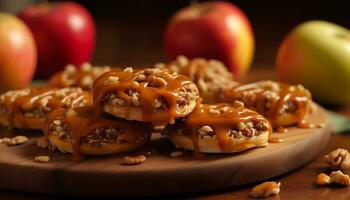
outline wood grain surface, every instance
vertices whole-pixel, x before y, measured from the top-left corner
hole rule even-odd
[[[174,150],[172,146],[166,139],[155,136],[152,142],[153,154],[148,157],[148,161],[140,165],[134,166],[128,166],[122,165],[123,155],[116,155],[101,157],[91,157],[82,162],[70,161],[69,156],[56,152],[49,152],[35,147],[35,139],[41,134],[37,132],[25,133],[16,133],[29,135],[30,141],[23,145],[12,147],[0,145],[0,187],[5,188],[38,193],[92,196],[135,196],[188,193],[209,191],[237,186],[262,180],[276,176],[297,168],[308,162],[320,153],[327,143],[329,136],[329,125],[324,110],[320,108],[307,120],[316,124],[323,123],[327,125],[322,128],[300,129],[292,127],[287,133],[273,133],[283,139],[284,143],[271,144],[267,147],[255,149],[232,155],[207,155],[197,159],[192,152],[186,152],[184,156],[179,158],[170,158],[169,154]],[[48,155],[52,158],[50,163],[39,163],[33,162],[33,158],[39,155]],[[14,134],[14,132],[3,132],[4,135]]]

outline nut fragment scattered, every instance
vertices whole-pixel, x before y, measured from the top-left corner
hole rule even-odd
[[[350,184],[350,179],[349,175],[344,174],[339,170],[335,171],[333,171],[330,175],[331,182],[334,183],[345,186],[349,186]]]
[[[183,151],[175,151],[171,153],[170,152],[170,157],[174,158],[181,157],[183,155]]]
[[[11,139],[7,137],[3,137],[5,138],[0,138],[0,144],[5,143],[3,144],[7,144]]]
[[[335,150],[326,155],[325,154],[324,160],[325,158],[326,163],[333,167],[335,169],[340,169],[345,172],[346,170],[347,172],[350,168],[350,153],[345,149],[339,148]]]
[[[124,159],[124,164],[127,165],[137,165],[143,163],[147,160],[146,156],[142,155],[139,155],[135,156],[125,156]]]
[[[36,156],[34,159],[35,162],[46,163],[48,163],[50,161],[50,157],[48,156]]]
[[[38,138],[36,142],[36,146],[43,149],[47,149],[49,145],[49,142],[47,138],[45,137],[42,137]]]
[[[279,194],[280,190],[281,183],[279,182],[265,182],[261,184],[254,187],[249,195],[255,198],[265,198],[270,196]]]
[[[27,142],[28,140],[29,139],[25,136],[19,135],[21,136],[17,136],[10,139],[7,143],[7,145],[12,146],[23,144]]]
[[[325,173],[321,173],[317,176],[316,183],[316,184],[321,185],[328,185],[332,183],[330,182],[332,182],[330,177],[326,174]]]

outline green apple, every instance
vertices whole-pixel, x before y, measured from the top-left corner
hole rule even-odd
[[[298,26],[289,33],[282,43],[278,51],[276,65],[279,79],[282,81],[302,84],[311,91],[315,99],[323,103],[332,104],[341,104],[350,101],[350,31],[347,29],[336,24],[324,21],[309,21]]]

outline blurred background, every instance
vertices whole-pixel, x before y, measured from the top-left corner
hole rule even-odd
[[[190,1],[184,0],[129,0],[125,1],[99,0],[79,0],[78,2],[85,6],[92,14],[95,20],[97,28],[97,47],[92,63],[96,64],[123,65],[133,66],[140,65],[144,66],[165,60],[162,42],[163,34],[167,22],[174,13],[179,9],[190,4]],[[294,27],[301,22],[314,19],[322,19],[330,21],[346,27],[350,27],[350,1],[267,1],[237,0],[232,2],[242,9],[246,13],[252,24],[256,41],[256,48],[253,67],[273,67],[278,46],[286,34]],[[27,5],[38,2],[37,0],[0,0],[0,10],[16,14],[18,12]]]

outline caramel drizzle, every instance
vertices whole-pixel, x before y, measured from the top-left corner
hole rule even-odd
[[[146,81],[141,83],[135,82],[136,72],[116,71],[110,71],[102,75],[94,82],[93,89],[94,104],[96,113],[99,114],[103,112],[103,100],[108,93],[117,93],[131,105],[131,100],[125,92],[127,89],[131,89],[139,93],[139,100],[142,108],[143,116],[143,121],[147,122],[151,121],[156,124],[163,125],[167,123],[173,124],[178,113],[177,112],[177,92],[187,84],[193,84],[187,77],[180,75],[173,76],[167,72],[163,71],[158,72],[147,77]],[[165,99],[168,105],[168,108],[166,116],[158,114],[155,107],[155,100],[161,97]],[[166,86],[162,88],[148,87],[148,83],[152,80],[154,76],[162,78],[167,82]],[[105,81],[111,76],[118,77],[119,81],[116,83],[105,85]],[[130,106],[126,106],[125,116],[129,116],[130,112]],[[142,71],[135,71],[137,72],[143,72]]]
[[[31,88],[29,94],[22,96],[17,97],[13,103],[11,100],[11,96],[5,97],[3,105],[7,111],[6,116],[8,122],[11,127],[15,126],[16,122],[25,128],[30,126],[26,121],[27,117],[24,116],[24,112],[32,110],[37,108],[40,106],[40,102],[45,99],[48,101],[47,107],[48,107],[50,111],[54,110],[58,108],[67,107],[74,107],[81,103],[81,102],[85,102],[85,105],[92,105],[92,98],[90,93],[77,90],[71,91],[71,88],[60,89],[43,87],[43,88]],[[58,91],[62,91],[67,96],[58,97],[54,94]],[[70,99],[72,99],[71,103],[67,105],[65,102]]]
[[[72,160],[80,160],[85,159],[81,152],[81,142],[83,138],[92,133],[99,128],[120,128],[126,130],[123,134],[123,141],[131,143],[137,143],[136,139],[140,136],[144,136],[144,141],[141,141],[145,144],[150,143],[150,138],[151,128],[149,124],[138,122],[133,121],[133,122],[121,119],[111,119],[100,116],[95,115],[92,106],[86,106],[82,107],[75,108],[76,115],[66,116],[67,110],[63,108],[55,110],[48,115],[46,119],[44,131],[46,137],[50,136],[50,128],[49,126],[53,121],[58,119],[61,120],[68,125],[68,130],[71,136],[71,142],[73,151]]]
[[[226,103],[214,104],[216,105],[203,104],[198,107],[188,116],[184,133],[187,137],[191,139],[193,143],[195,152],[199,152],[198,139],[199,134],[197,130],[201,127],[206,125],[211,126],[218,139],[219,145],[222,150],[230,150],[230,147],[235,146],[230,144],[231,141],[229,136],[230,130],[237,127],[240,122],[246,123],[249,122],[257,122],[261,121],[269,125],[269,133],[273,132],[270,124],[264,117],[260,115],[256,112],[245,108],[235,108]],[[229,109],[219,115],[210,113],[210,109],[219,109],[223,107],[228,107]]]
[[[231,102],[235,100],[243,100],[238,97],[244,96],[242,92],[249,91],[253,92],[256,96],[256,100],[252,102],[248,102],[251,100],[244,102],[246,107],[256,110],[259,113],[265,116],[272,124],[275,128],[279,127],[278,121],[280,116],[279,115],[283,108],[283,106],[290,102],[294,103],[297,108],[295,115],[299,127],[305,127],[305,119],[309,113],[311,97],[310,93],[305,89],[301,89],[295,88],[295,90],[291,90],[291,87],[296,87],[288,84],[278,83],[280,88],[276,97],[271,103],[272,103],[270,108],[266,108],[265,103],[266,105],[266,94],[270,92],[272,89],[262,87],[257,83],[251,83],[253,84],[241,85],[236,87],[225,91],[223,102]]]

